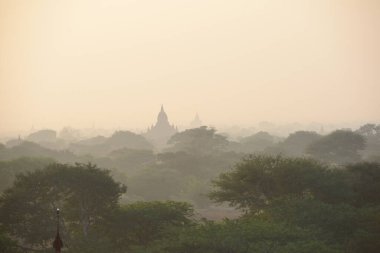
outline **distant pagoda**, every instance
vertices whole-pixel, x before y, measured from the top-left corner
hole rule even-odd
[[[190,127],[193,128],[197,128],[202,126],[202,122],[198,114],[198,112],[195,116],[195,117],[191,123],[190,122]]]
[[[163,104],[159,113],[157,117],[157,121],[155,125],[153,125],[147,129],[147,132],[145,133],[145,137],[149,140],[154,143],[156,147],[161,148],[165,146],[170,137],[176,133],[177,133],[178,129],[174,125],[169,123],[168,117],[164,109]]]

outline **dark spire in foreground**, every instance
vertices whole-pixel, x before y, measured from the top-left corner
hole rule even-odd
[[[59,230],[59,213],[60,211],[57,207],[57,231],[55,239],[53,243],[53,248],[54,248],[56,253],[61,253],[61,248],[63,247],[63,243],[60,237]]]

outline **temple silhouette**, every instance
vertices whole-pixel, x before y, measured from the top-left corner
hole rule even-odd
[[[201,127],[203,123],[202,122],[197,112],[195,116],[195,117],[190,124],[190,128],[196,128]]]
[[[147,139],[153,143],[157,148],[162,148],[166,146],[167,142],[170,138],[173,135],[178,132],[178,131],[177,127],[172,124],[172,126],[169,122],[168,117],[164,109],[163,104],[159,113],[157,117],[157,121],[155,125],[153,125],[147,129],[147,131],[144,135]]]

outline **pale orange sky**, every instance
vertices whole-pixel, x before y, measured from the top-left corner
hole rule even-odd
[[[260,121],[305,122],[380,121],[380,1],[374,0],[131,0],[0,0],[0,132],[32,128],[60,128],[67,125],[83,128],[93,126],[108,128],[120,126],[134,128],[144,128],[153,123],[160,106],[163,102],[172,123],[186,125],[198,112],[204,121],[212,124],[251,125]]]

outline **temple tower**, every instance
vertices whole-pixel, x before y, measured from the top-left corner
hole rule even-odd
[[[164,109],[163,104],[159,113],[157,117],[157,121],[156,124],[149,128],[148,129],[145,135],[145,137],[153,143],[156,147],[161,148],[165,147],[167,142],[170,138],[173,135],[177,132],[177,128],[173,125],[171,125],[168,119],[168,117]]]

